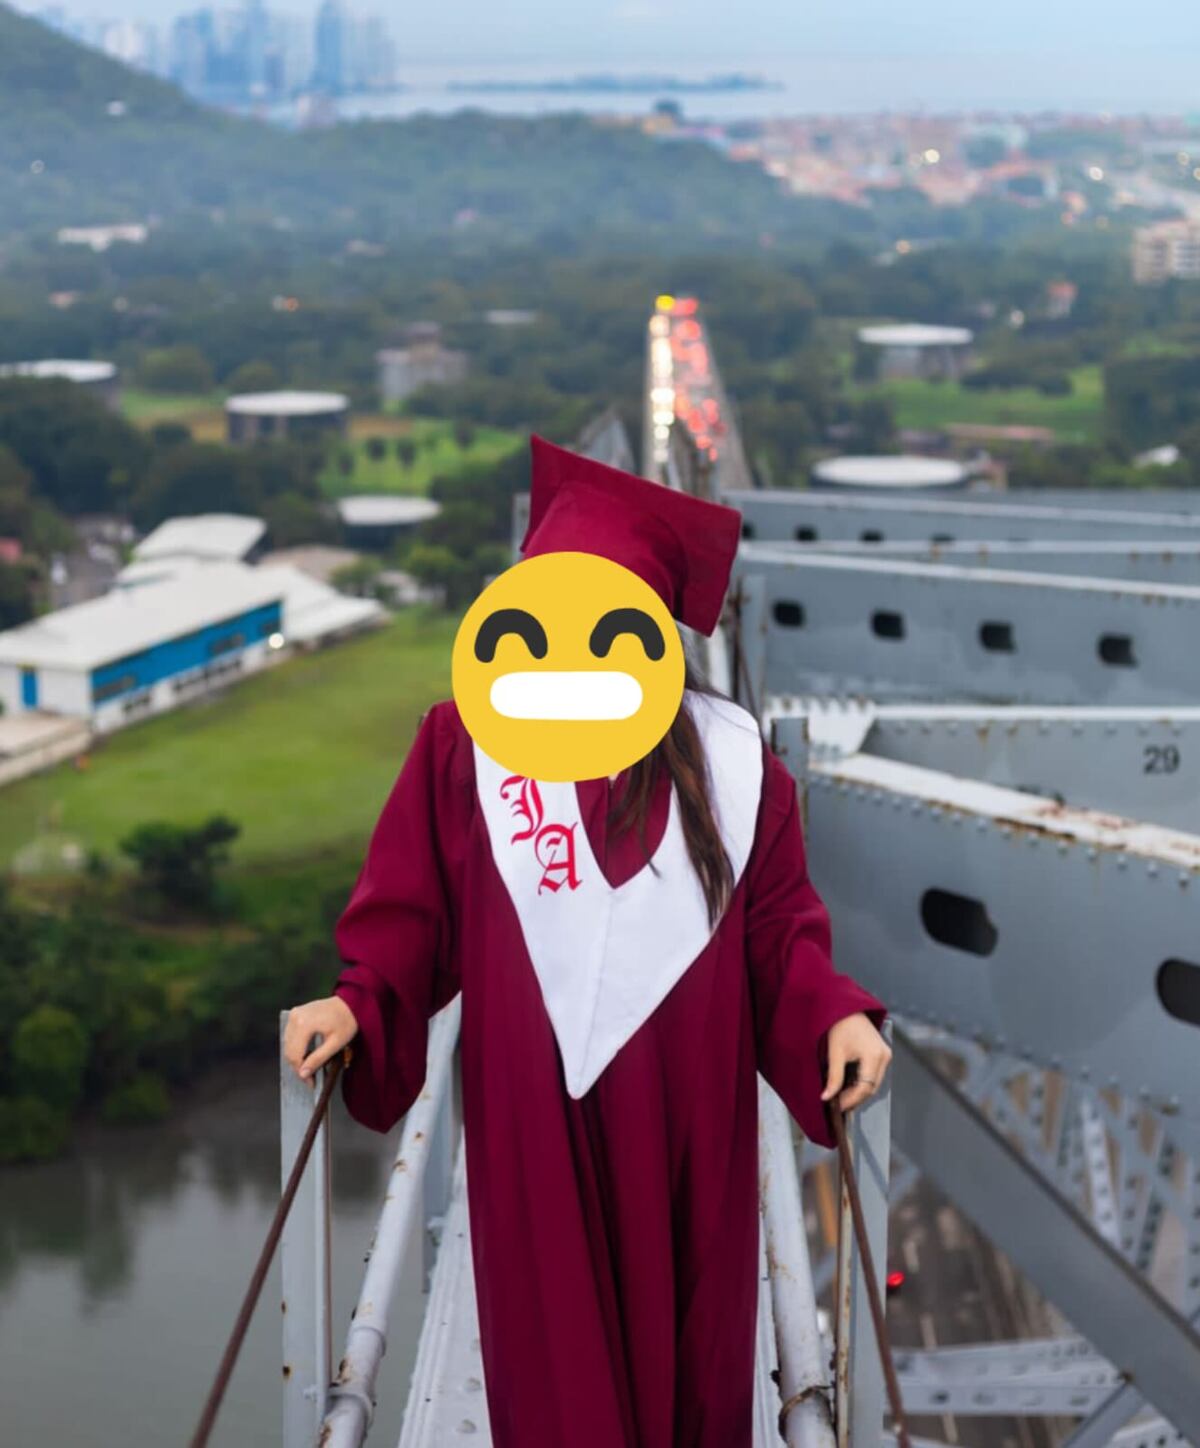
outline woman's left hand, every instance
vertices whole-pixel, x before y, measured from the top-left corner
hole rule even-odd
[[[828,1073],[821,1101],[829,1101],[840,1093],[839,1104],[844,1114],[876,1093],[880,1088],[892,1057],[892,1051],[867,1015],[860,1012],[846,1017],[835,1023],[828,1032]],[[856,1063],[857,1077],[853,1084],[843,1089],[847,1065]]]

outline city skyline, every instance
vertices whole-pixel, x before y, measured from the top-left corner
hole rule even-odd
[[[859,0],[850,8],[831,0],[805,0],[802,12],[792,0],[747,0],[733,8],[723,0],[581,0],[567,8],[557,0],[523,0],[502,10],[484,0],[460,0],[459,5],[408,10],[383,6],[384,16],[412,60],[616,62],[662,71],[674,61],[721,61],[751,56],[849,55],[878,56],[966,55],[1026,53],[1084,56],[1128,49],[1135,64],[1138,56],[1194,51],[1200,60],[1200,8],[1190,0],[1146,0],[1136,8],[1114,0],[1096,0],[1084,20],[1073,7],[1047,7],[1039,0],[1011,0],[1003,9],[979,10],[951,0],[923,0],[901,12],[888,0]],[[176,17],[199,8],[185,0],[59,0],[69,16],[82,20],[141,20],[169,26]],[[319,4],[286,0],[268,7],[303,22],[314,20]],[[16,7],[29,13],[45,5],[24,0]],[[380,6],[347,4],[350,14]]]

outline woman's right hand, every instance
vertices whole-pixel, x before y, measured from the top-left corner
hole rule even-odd
[[[358,1023],[349,1006],[338,995],[313,1001],[290,1009],[284,1035],[283,1051],[285,1059],[296,1071],[299,1077],[310,1082],[315,1071],[345,1047],[359,1031]],[[323,1038],[322,1043],[306,1055],[306,1051],[314,1035],[320,1033]]]

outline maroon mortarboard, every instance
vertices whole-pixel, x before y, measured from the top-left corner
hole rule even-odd
[[[738,510],[691,496],[564,449],[533,434],[530,518],[520,551],[527,558],[547,553],[572,551],[599,554],[629,569],[654,588],[676,620],[708,637],[718,622],[740,536],[742,518]]]

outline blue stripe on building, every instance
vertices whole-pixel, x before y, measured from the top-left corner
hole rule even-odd
[[[39,705],[39,681],[36,669],[27,667],[21,669],[21,694],[23,707],[31,709],[37,709]]]
[[[234,656],[282,630],[282,603],[276,602],[251,610],[184,636],[170,640],[104,665],[92,671],[91,678],[93,704],[98,705],[179,675],[197,671],[217,661]]]

